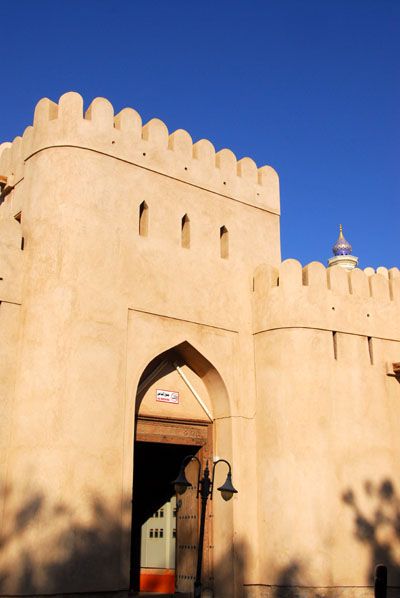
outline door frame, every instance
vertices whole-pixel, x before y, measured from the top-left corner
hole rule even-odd
[[[135,422],[135,442],[147,442],[165,444],[172,444],[194,446],[199,447],[202,452],[201,459],[203,469],[207,460],[212,468],[213,454],[213,423],[208,420],[193,420],[137,415]],[[205,530],[203,554],[203,575],[208,577],[208,579],[213,579],[213,559],[212,550],[213,546],[212,537],[212,501],[209,501],[207,508],[207,514]],[[200,499],[198,502],[198,522],[200,519]],[[178,575],[177,568],[174,575]],[[176,549],[178,552],[178,545]]]
[[[205,420],[193,420],[147,416],[137,415],[135,425],[135,441],[148,442],[156,442],[166,444],[184,444],[197,446],[212,445],[212,422]]]

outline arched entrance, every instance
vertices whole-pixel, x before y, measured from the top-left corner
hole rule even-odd
[[[197,471],[194,463],[186,470],[193,487],[176,503],[171,482],[176,476],[183,458],[195,453],[202,463],[213,460],[213,422],[214,402],[209,391],[210,383],[216,373],[212,365],[188,343],[184,343],[159,355],[149,363],[141,376],[137,391],[135,429],[133,498],[132,503],[131,579],[131,587],[136,590],[163,592],[186,596],[192,595],[196,564],[199,516],[199,502],[196,497],[197,487]],[[207,515],[203,572],[203,585],[213,590],[213,555],[211,502]],[[213,390],[217,393],[222,390],[215,383]]]

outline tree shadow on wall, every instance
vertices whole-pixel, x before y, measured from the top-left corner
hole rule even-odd
[[[213,570],[214,584],[214,594],[208,592],[207,582],[203,582],[203,592],[206,598],[214,595],[218,598],[225,598],[229,596],[234,596],[235,588],[239,596],[242,596],[243,589],[248,563],[248,546],[246,542],[238,540],[235,544],[226,546],[224,553],[214,564]],[[233,574],[232,565],[234,561],[234,576]]]
[[[313,598],[324,598],[324,594],[319,593],[313,584],[307,573],[307,565],[299,559],[294,559],[285,567],[281,570],[276,580],[276,583],[273,594],[274,598],[299,598],[299,596],[309,596]]]
[[[295,598],[297,594],[296,593],[296,586],[302,585],[299,582],[299,576],[302,569],[302,565],[297,561],[293,561],[286,566],[286,567],[282,569],[277,579],[276,583],[276,587],[274,590],[274,598]]]
[[[355,536],[358,541],[368,546],[370,550],[369,584],[373,585],[376,564],[382,564],[386,566],[388,571],[388,586],[395,587],[400,587],[400,497],[396,494],[392,481],[385,479],[377,484],[367,480],[364,485],[364,493],[362,497],[357,498],[351,488],[342,494],[342,501],[352,509],[354,517]],[[369,504],[366,508],[361,508],[361,504]]]
[[[110,509],[103,499],[91,497],[88,513],[84,520],[78,520],[76,515],[63,504],[51,505],[42,493],[34,493],[15,509],[7,508],[5,529],[0,537],[0,552],[4,555],[0,575],[0,594],[33,594],[82,591],[87,592],[97,592],[122,589],[118,586],[120,575],[120,550],[121,542],[127,532],[120,527],[121,508]],[[32,539],[37,530],[46,532],[38,550]],[[7,504],[17,504],[17,498],[7,491]],[[130,509],[130,504],[122,507]]]
[[[29,493],[29,487],[18,492],[7,491],[6,496],[6,526],[0,537],[0,551],[4,558],[0,570],[0,595],[26,595],[62,594],[66,596],[75,592],[85,595],[90,593],[119,592],[126,596],[128,588],[118,585],[120,577],[121,545],[129,546],[130,532],[121,527],[121,507],[110,508],[104,499],[93,497],[88,499],[89,507],[85,514],[77,514],[64,504],[52,504],[42,492]],[[239,541],[233,546],[228,544],[222,556],[214,565],[214,577],[220,590],[216,595],[220,598],[234,595],[234,588],[242,588],[247,559],[247,545]],[[43,541],[34,543],[34,536],[44,530]],[[233,579],[231,564],[235,559],[235,578]],[[207,584],[204,580],[204,596],[207,596]],[[122,509],[131,509],[130,501]]]
[[[248,544],[243,541],[235,543],[235,547],[227,547],[223,556],[214,564],[215,598],[226,598],[234,595],[233,585],[240,596],[242,596],[241,591],[245,593],[251,591],[252,587],[260,588],[266,584],[254,583],[256,584],[246,583],[246,573],[249,569]],[[310,578],[307,572],[307,564],[299,559],[293,559],[286,567],[282,568],[274,583],[268,586],[271,590],[271,595],[274,598],[298,598],[306,595],[313,598],[325,598],[325,595],[318,592]],[[231,558],[235,559],[235,577],[233,578],[230,566]],[[208,587],[205,581],[203,587],[204,598],[208,597],[207,591]]]

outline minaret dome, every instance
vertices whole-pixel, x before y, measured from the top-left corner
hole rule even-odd
[[[346,240],[343,234],[343,229],[342,224],[340,224],[339,231],[339,236],[332,249],[334,256],[328,260],[328,267],[337,266],[350,270],[356,268],[358,263],[358,258],[352,255],[352,247],[350,243]]]

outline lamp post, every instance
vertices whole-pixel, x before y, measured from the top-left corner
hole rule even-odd
[[[207,502],[209,497],[212,501],[215,472],[215,470],[218,463],[224,463],[228,465],[228,472],[226,480],[224,484],[218,488],[221,493],[223,499],[226,501],[230,500],[237,491],[232,484],[231,469],[230,463],[224,459],[218,459],[213,465],[211,478],[207,460],[203,473],[201,478],[201,464],[198,458],[194,455],[188,455],[183,459],[178,476],[173,483],[177,494],[181,495],[185,493],[188,488],[193,486],[185,477],[185,469],[188,463],[192,461],[196,461],[198,465],[197,494],[197,498],[201,497],[201,510],[197,562],[196,575],[194,585],[194,598],[201,598],[201,591],[202,585],[201,580],[204,538],[205,520]]]

